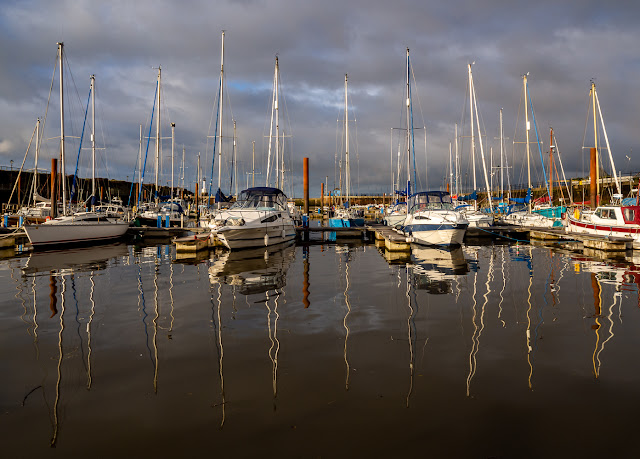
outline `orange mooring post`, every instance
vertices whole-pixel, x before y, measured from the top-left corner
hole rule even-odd
[[[591,209],[595,209],[597,205],[596,198],[597,200],[597,196],[596,188],[597,190],[596,167],[596,156],[597,152],[596,148],[591,148],[590,151],[590,205]]]
[[[54,218],[57,216],[56,187],[57,187],[57,158],[52,158],[51,163],[51,217]]]
[[[309,157],[305,157],[303,160],[303,178],[304,200],[304,205],[303,226],[308,227],[309,207]]]

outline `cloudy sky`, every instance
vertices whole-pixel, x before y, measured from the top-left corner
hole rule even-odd
[[[340,155],[344,104],[344,74],[349,74],[350,146],[352,189],[363,192],[387,192],[392,188],[390,156],[405,148],[398,129],[404,127],[405,49],[410,48],[413,75],[414,126],[426,126],[426,152],[423,129],[414,131],[419,187],[441,188],[448,173],[449,144],[454,138],[454,124],[460,124],[461,175],[468,178],[469,136],[467,64],[471,62],[486,149],[494,148],[494,166],[498,163],[499,110],[503,108],[505,144],[513,183],[526,181],[522,145],[513,141],[523,141],[522,75],[529,72],[529,86],[543,151],[548,150],[549,128],[553,126],[568,177],[584,174],[583,147],[593,146],[592,124],[587,125],[590,81],[595,81],[617,170],[640,170],[640,148],[636,146],[640,101],[636,78],[640,73],[640,30],[637,26],[640,6],[624,1],[519,1],[343,0],[303,1],[295,0],[183,1],[143,0],[2,0],[0,4],[0,114],[0,166],[21,164],[37,119],[45,117],[59,40],[65,43],[66,136],[80,136],[91,74],[96,74],[96,134],[101,170],[115,179],[132,178],[138,156],[140,124],[147,136],[159,64],[162,69],[163,183],[170,181],[171,122],[175,123],[176,164],[185,150],[186,182],[193,190],[198,152],[205,177],[210,177],[213,128],[220,71],[221,31],[225,30],[225,86],[223,132],[223,192],[229,189],[232,119],[236,120],[240,187],[246,186],[255,140],[257,183],[264,183],[274,63],[278,54],[281,74],[281,129],[286,133],[285,152],[288,182],[284,191],[301,197],[302,157],[310,157],[312,195],[317,195],[326,175],[333,188],[336,150]],[[56,76],[43,135],[42,160],[46,168],[58,153],[59,111]],[[67,172],[75,166],[78,142],[69,138]],[[534,179],[540,178],[540,162],[537,145],[532,144]],[[144,181],[153,182],[153,140]],[[88,175],[88,152],[83,150],[79,175]],[[34,165],[32,152],[26,166]]]

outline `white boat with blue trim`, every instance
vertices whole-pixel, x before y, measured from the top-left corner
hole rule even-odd
[[[403,230],[405,235],[411,238],[412,242],[425,245],[446,246],[452,246],[461,245],[469,223],[460,212],[455,210],[451,197],[447,191],[424,191],[413,194],[409,200],[408,211]]]

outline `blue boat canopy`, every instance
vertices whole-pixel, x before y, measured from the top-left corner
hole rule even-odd
[[[477,200],[477,191],[474,190],[474,192],[468,195],[464,196],[460,196],[456,199],[459,201],[466,201]]]
[[[215,200],[216,203],[223,202],[230,202],[231,198],[224,195],[220,188],[216,191]]]
[[[526,197],[524,198],[509,198],[510,201],[516,203],[522,204],[529,203],[531,200],[531,189],[530,187],[527,191]]]

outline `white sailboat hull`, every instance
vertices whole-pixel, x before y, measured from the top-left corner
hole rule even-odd
[[[558,227],[558,223],[555,221],[562,221],[554,218],[549,218],[539,214],[524,212],[515,212],[501,218],[501,223],[510,225],[514,225],[527,228],[545,228]]]
[[[46,223],[38,225],[25,225],[24,227],[26,234],[34,248],[44,247],[57,245],[107,241],[117,239],[123,236],[126,232],[129,226],[128,222],[122,221],[101,221],[99,222],[83,222],[63,224],[52,224]]]

